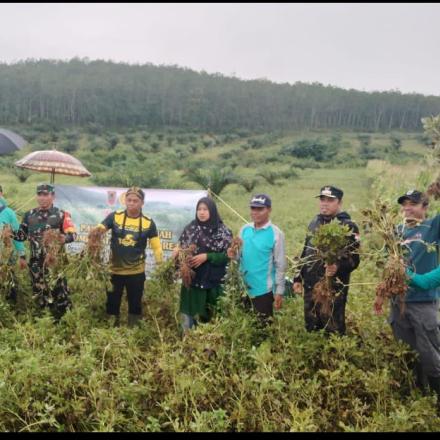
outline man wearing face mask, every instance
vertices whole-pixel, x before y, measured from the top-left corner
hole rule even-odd
[[[416,385],[425,391],[428,384],[437,395],[438,408],[440,412],[440,335],[438,314],[440,293],[438,288],[430,285],[426,291],[410,284],[404,299],[406,305],[402,314],[400,310],[400,301],[396,298],[391,300],[389,321],[396,339],[405,342],[419,355],[413,370],[416,376]],[[426,218],[430,199],[423,193],[416,190],[410,190],[397,199],[405,218],[405,225],[399,225],[398,232],[401,236],[404,244],[409,250],[406,263],[408,268],[417,274],[425,274],[438,267],[438,255],[440,240],[440,214],[432,218]],[[374,305],[376,314],[382,314],[383,297],[377,296]],[[436,251],[428,252],[427,243],[436,245]]]
[[[53,205],[55,197],[55,190],[53,185],[45,184],[37,185],[37,199],[38,207],[30,210],[25,213],[21,224],[16,234],[14,234],[14,240],[21,241],[29,240],[31,253],[29,264],[33,292],[37,299],[39,306],[42,308],[48,307],[56,320],[60,319],[71,305],[67,283],[65,278],[58,280],[55,287],[49,290],[47,280],[48,270],[44,264],[46,253],[42,244],[44,232],[49,229],[56,229],[60,231],[60,244],[66,244],[76,240],[76,234],[75,227],[68,212],[60,209]]]
[[[307,331],[324,330],[329,333],[334,332],[345,335],[345,308],[347,300],[349,279],[351,272],[359,266],[359,228],[351,219],[348,213],[342,210],[342,203],[343,191],[333,186],[324,186],[316,197],[319,198],[319,206],[320,212],[311,222],[308,227],[308,233],[301,256],[306,262],[302,267],[300,273],[294,280],[293,288],[294,292],[300,294],[304,291],[304,304],[305,324]],[[329,223],[335,219],[343,225],[348,225],[353,233],[347,257],[342,257],[337,264],[327,266],[322,261],[313,261],[316,253],[311,242],[314,232],[322,225]],[[322,315],[320,305],[313,302],[313,287],[325,276],[335,277],[334,288],[337,293],[334,300],[331,316]]]

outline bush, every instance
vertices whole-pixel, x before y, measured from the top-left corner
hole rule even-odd
[[[115,148],[119,142],[119,137],[115,135],[110,135],[107,139],[108,145],[110,149],[111,150]]]
[[[204,148],[210,148],[214,146],[215,144],[213,140],[212,139],[210,140],[203,140],[202,145],[203,143]]]
[[[94,135],[102,135],[104,132],[104,128],[101,124],[97,123],[90,122],[86,124],[85,129],[86,132],[91,134]]]
[[[401,150],[402,144],[402,140],[399,136],[395,135],[391,135],[390,138],[390,148],[392,152],[397,152]]]
[[[135,139],[135,138],[134,134],[130,133],[126,133],[128,134],[125,134],[125,139],[126,143],[130,144],[130,145],[134,143]]]
[[[262,148],[264,145],[265,144],[263,139],[259,138],[250,138],[252,139],[248,139],[247,142],[250,147],[250,148],[257,149]]]
[[[23,183],[31,176],[31,172],[29,170],[16,167],[13,167],[12,170],[13,174],[16,176],[19,181],[19,182]]]
[[[196,144],[191,144],[189,147],[190,151],[193,153],[197,153],[199,149],[199,146]]]
[[[371,135],[367,134],[359,134],[357,137],[358,140],[360,144],[360,147],[368,147],[371,143]]]
[[[313,140],[307,139],[303,139],[296,142],[292,145],[288,145],[283,147],[281,151],[282,154],[289,155],[299,158],[311,158],[318,162],[322,162],[329,159],[334,155],[334,151],[328,148],[327,144],[323,143],[319,139]]]
[[[160,148],[160,143],[158,142],[153,142],[152,141],[151,146],[152,151],[156,153],[159,152]]]
[[[381,155],[374,147],[367,145],[361,145],[359,149],[359,156],[360,158],[365,160],[378,159],[382,156]]]
[[[223,160],[227,160],[232,159],[233,155],[233,153],[231,152],[225,152],[220,154],[219,153],[219,158]]]
[[[60,146],[61,151],[63,151],[69,154],[71,154],[78,150],[79,146],[78,142],[76,140],[70,139],[72,140],[67,140],[63,142]]]

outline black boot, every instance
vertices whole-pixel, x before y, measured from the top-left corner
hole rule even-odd
[[[142,316],[141,315],[133,314],[128,314],[128,327],[132,328],[133,327],[139,324],[139,320],[140,321]]]
[[[416,362],[413,368],[413,372],[415,377],[415,383],[416,387],[420,389],[422,393],[423,397],[428,395],[428,388],[429,384],[427,375],[424,373],[422,365],[419,361],[416,361]]]
[[[438,377],[428,376],[429,384],[431,389],[436,393],[437,397],[437,410],[440,415],[440,377]]]
[[[113,325],[113,327],[119,327],[120,325],[120,315],[107,314],[107,319],[110,325]]]

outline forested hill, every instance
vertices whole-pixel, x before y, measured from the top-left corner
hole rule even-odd
[[[35,123],[46,123],[54,125],[77,125],[98,124],[103,126],[144,125],[152,128],[177,127],[207,131],[223,131],[242,128],[253,130],[318,129],[340,128],[352,130],[375,131],[399,129],[416,130],[421,128],[421,117],[440,113],[440,97],[415,94],[402,94],[395,91],[370,93],[327,86],[315,83],[276,84],[266,80],[242,80],[217,74],[200,73],[175,66],[135,65],[83,59],[73,59],[69,61],[29,60],[12,64],[0,64],[0,124]]]

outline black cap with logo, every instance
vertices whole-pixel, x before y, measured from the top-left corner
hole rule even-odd
[[[269,196],[265,194],[258,194],[253,196],[250,202],[250,207],[271,207],[271,200]]]
[[[315,196],[316,198],[326,196],[324,197],[336,198],[340,200],[342,199],[343,195],[344,194],[342,190],[336,187],[329,185],[321,188],[320,193],[319,195]]]
[[[414,202],[416,203],[420,203],[424,202],[427,198],[423,193],[417,190],[413,189],[407,191],[404,195],[400,196],[397,201],[401,205],[405,200],[409,200]]]

